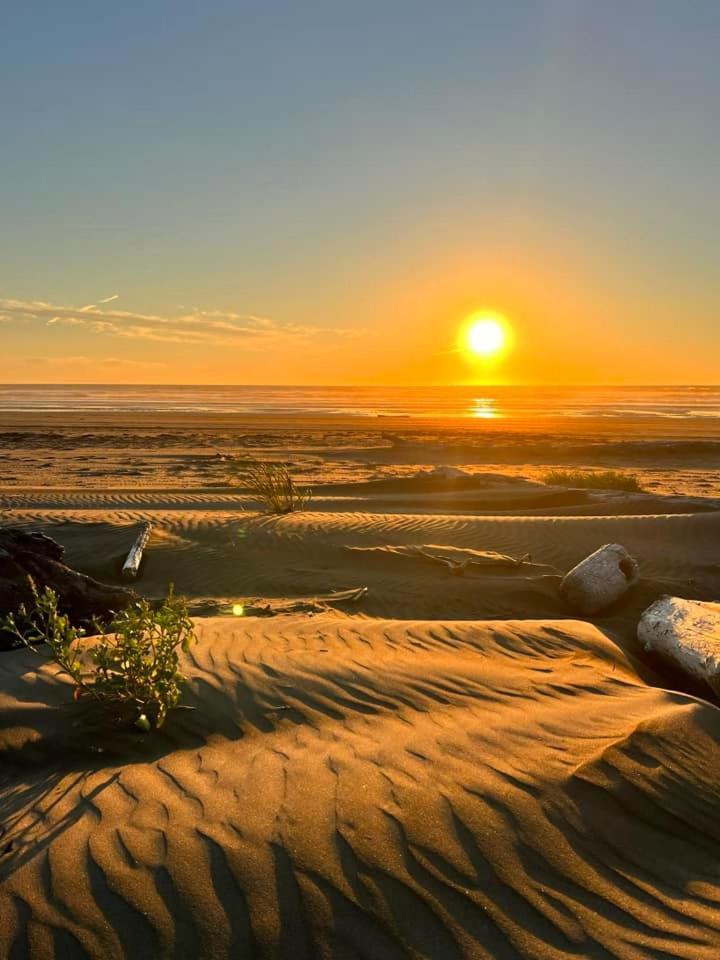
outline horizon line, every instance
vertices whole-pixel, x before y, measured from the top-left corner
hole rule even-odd
[[[671,382],[659,383],[623,383],[601,382],[535,383],[530,382],[512,383],[420,383],[416,384],[398,383],[374,383],[370,384],[356,383],[245,383],[191,382],[166,383],[145,381],[133,382],[69,381],[65,382],[18,381],[0,381],[0,388],[11,387],[61,388],[68,387],[104,387],[131,388],[148,387],[171,388],[214,387],[221,389],[234,388],[255,388],[260,389],[275,388],[298,389],[302,388],[323,389],[516,389],[573,389],[577,388],[596,389],[653,389],[685,388],[720,389],[720,383]]]

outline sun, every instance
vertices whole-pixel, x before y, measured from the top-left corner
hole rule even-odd
[[[502,349],[505,341],[505,333],[499,322],[491,318],[474,320],[467,332],[467,347],[473,353],[480,356],[492,356]]]
[[[469,318],[463,326],[460,333],[460,345],[463,350],[472,357],[481,358],[495,358],[506,352],[510,344],[510,328],[506,319],[500,314],[483,312],[475,314]]]

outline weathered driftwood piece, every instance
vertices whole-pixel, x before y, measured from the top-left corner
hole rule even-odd
[[[517,567],[530,560],[530,553],[518,558],[490,552],[463,557],[454,557],[431,552],[421,547],[412,550],[412,555],[416,555],[426,559],[446,566],[451,574],[457,576],[463,576],[470,566],[489,567],[487,566]]]
[[[353,601],[358,601],[364,597],[368,592],[368,586],[353,588],[347,590],[334,592],[326,595],[315,598],[324,602]]]
[[[638,579],[638,563],[620,544],[606,544],[575,566],[564,578],[560,587],[561,596],[572,609],[585,615],[591,615],[599,612],[608,607],[622,596],[633,582]]]
[[[133,594],[124,588],[101,583],[70,568],[63,562],[64,548],[52,539],[40,533],[29,533],[19,528],[5,528],[0,531],[0,614],[7,614],[16,611],[20,604],[32,602],[29,578],[33,580],[39,590],[50,586],[58,596],[60,610],[69,615],[74,624],[87,624],[95,617],[102,618],[125,607],[132,600]],[[13,646],[15,641],[0,635],[0,650]]]
[[[151,523],[145,523],[144,526],[130,550],[122,569],[122,577],[126,580],[131,580],[137,577],[143,556],[143,552],[149,540],[152,528]]]
[[[364,598],[368,591],[368,587],[360,587],[331,593],[325,595],[287,600],[270,600],[263,602],[256,600],[235,606],[241,612],[235,615],[250,616],[274,616],[280,614],[325,612],[331,604],[338,602],[357,602]]]
[[[720,603],[696,601],[666,596],[656,601],[643,613],[638,628],[638,639],[645,650],[657,652],[662,657],[688,674],[707,683],[716,693],[720,692]]]

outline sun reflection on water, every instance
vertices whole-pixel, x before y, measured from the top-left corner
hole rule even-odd
[[[502,416],[495,406],[494,400],[490,398],[474,398],[469,413],[472,418],[485,419],[495,419]]]

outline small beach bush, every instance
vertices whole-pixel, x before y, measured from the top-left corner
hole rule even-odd
[[[553,470],[543,475],[543,482],[549,485],[554,485],[578,488],[603,489],[613,489],[631,492],[641,492],[642,488],[637,478],[633,475],[613,470],[603,471]]]
[[[309,501],[311,494],[311,490],[301,490],[295,482],[286,464],[278,463],[256,462],[245,468],[245,479],[251,492],[261,500],[269,511],[275,514],[286,514],[304,509]]]
[[[58,611],[58,595],[48,585],[40,591],[31,579],[32,603],[21,605],[16,613],[0,619],[0,629],[10,633],[37,653],[36,644],[45,643],[51,658],[75,684],[74,699],[89,697],[108,710],[116,719],[132,724],[146,732],[161,726],[169,710],[178,703],[184,678],[179,669],[179,650],[188,651],[194,639],[194,629],[184,601],[175,597],[172,590],[159,609],[153,609],[147,600],[138,600],[116,615],[107,627],[94,623],[97,636],[91,644],[85,639],[85,631],[72,625],[68,617]]]

